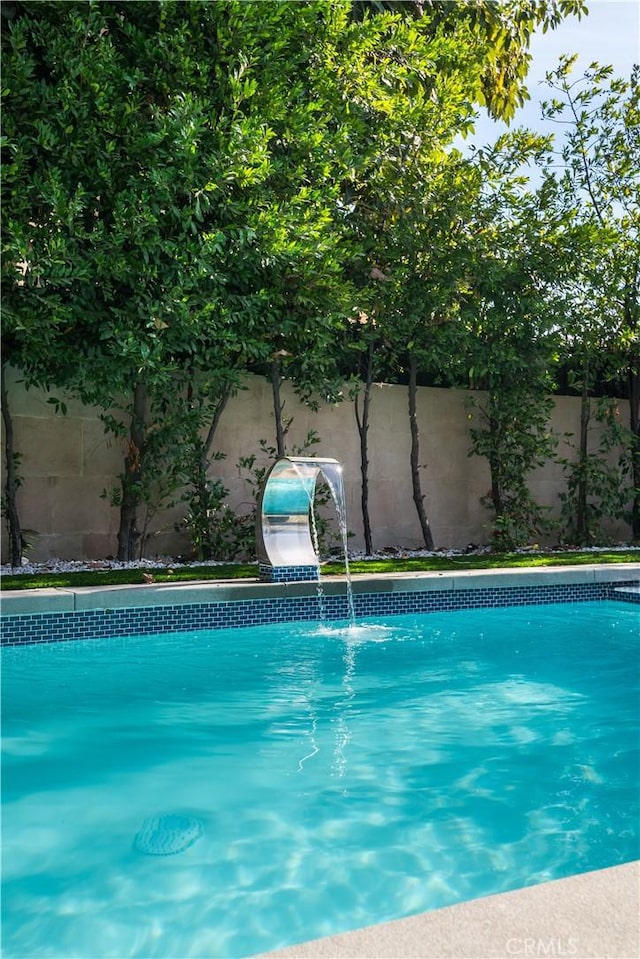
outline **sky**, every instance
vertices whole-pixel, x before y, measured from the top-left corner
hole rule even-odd
[[[527,81],[531,100],[519,110],[510,127],[523,126],[541,132],[553,132],[554,126],[544,125],[540,117],[540,101],[551,97],[551,89],[541,83],[547,71],[555,69],[562,54],[578,54],[579,58],[572,71],[572,76],[578,78],[595,60],[602,65],[611,64],[616,75],[628,78],[634,63],[640,63],[640,0],[587,0],[589,14],[579,20],[575,17],[568,18],[555,29],[544,34],[540,31],[532,38],[531,51],[533,58]],[[476,133],[472,139],[474,143],[493,142],[505,129],[504,124],[498,124],[483,116],[476,124]]]

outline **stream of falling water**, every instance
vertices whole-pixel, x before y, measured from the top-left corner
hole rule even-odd
[[[309,499],[310,522],[313,546],[318,562],[318,577],[317,590],[321,621],[324,621],[325,615],[324,591],[321,580],[318,533],[313,506],[315,494],[315,478],[313,484],[309,484],[309,470],[322,473],[330,489],[336,508],[345,565],[346,592],[349,626],[355,626],[355,614],[351,576],[348,557],[348,543],[344,489],[341,464],[319,460],[317,464],[310,459],[302,462],[291,456],[290,460],[300,478]]]
[[[355,623],[355,615],[352,584],[348,555],[348,534],[346,520],[346,509],[344,499],[344,491],[341,467],[337,467],[336,472],[339,478],[338,487],[323,468],[323,472],[330,488],[335,503],[341,537],[345,567],[346,589],[349,622],[352,627]],[[313,517],[313,507],[311,513]]]
[[[315,553],[318,558],[317,573],[317,582],[316,591],[318,600],[319,614],[320,621],[324,622],[326,618],[325,611],[325,599],[321,576],[319,557],[319,542],[317,528],[313,506],[313,497],[310,495],[310,511],[311,525],[312,541]]]

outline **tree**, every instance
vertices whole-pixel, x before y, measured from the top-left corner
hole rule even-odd
[[[486,100],[495,114],[506,117],[521,92],[522,60],[512,77],[506,69],[508,57],[524,55],[533,26],[582,9],[580,0],[535,5],[519,0],[504,4],[498,17],[490,4],[427,4],[417,19],[387,12],[363,16],[341,1],[297,3],[85,2],[12,4],[3,38],[6,148],[3,259],[5,306],[4,340],[28,381],[65,389],[103,408],[106,426],[122,440],[123,470],[113,500],[120,508],[119,557],[131,559],[141,540],[140,511],[176,494],[189,469],[195,470],[188,482],[200,494],[219,411],[242,369],[271,367],[278,450],[285,448],[279,385],[284,372],[304,397],[332,394],[339,362],[340,324],[371,288],[371,273],[383,256],[399,266],[394,283],[418,262],[419,251],[403,252],[404,233],[419,223],[422,172],[441,169],[443,148],[472,124],[474,103]],[[396,312],[391,285],[382,298],[376,290],[377,324]],[[194,455],[174,457],[186,434]]]
[[[575,238],[571,234],[571,219],[557,214],[551,182],[532,192],[519,170],[528,159],[544,165],[550,141],[522,131],[502,137],[495,146],[479,152],[477,159],[485,182],[472,228],[474,242],[469,263],[468,286],[464,312],[468,338],[464,348],[471,388],[484,391],[484,397],[473,402],[480,424],[471,428],[473,454],[487,457],[492,485],[484,501],[492,516],[491,542],[500,550],[522,546],[549,528],[544,509],[532,498],[527,484],[531,471],[551,457],[557,441],[548,428],[552,405],[553,373],[558,347],[558,327],[563,321],[562,284],[574,265]]]
[[[373,542],[372,527],[369,506],[369,455],[368,438],[370,425],[372,393],[374,381],[380,376],[387,359],[386,350],[387,344],[380,334],[376,318],[381,311],[374,305],[370,316],[362,310],[354,309],[352,315],[348,316],[342,355],[347,361],[349,373],[349,393],[354,405],[354,412],[359,440],[361,488],[361,510],[365,551],[368,556],[373,553]]]
[[[461,28],[468,28],[471,43],[483,50],[483,66],[470,93],[475,102],[485,106],[494,118],[510,121],[517,110],[529,97],[525,84],[531,60],[529,45],[533,33],[540,28],[545,32],[556,27],[568,16],[580,17],[589,11],[583,0],[455,0],[352,0],[353,16],[358,19],[388,11],[405,17],[427,21],[429,30],[448,36],[459,35]]]
[[[9,539],[9,555],[11,566],[17,567],[21,565],[24,543],[23,534],[20,517],[17,506],[17,492],[20,482],[18,471],[19,456],[16,451],[14,443],[13,422],[11,417],[6,384],[6,365],[4,360],[0,367],[0,394],[4,431],[4,448],[6,472],[2,511],[6,519]]]
[[[409,374],[409,416],[412,439],[411,464],[413,495],[425,544],[432,548],[433,542],[420,481],[419,431],[414,407],[418,372],[432,369],[442,361],[454,325],[441,322],[454,316],[464,275],[460,247],[451,236],[460,227],[461,213],[450,200],[443,202],[443,170],[458,170],[458,199],[470,196],[455,158],[448,167],[442,154],[455,135],[471,129],[475,104],[485,104],[493,115],[508,121],[527,95],[524,85],[529,59],[527,50],[531,34],[541,24],[545,30],[558,24],[564,16],[583,13],[583,3],[493,3],[392,2],[365,0],[353,4],[354,16],[366,23],[391,12],[418,27],[409,56],[394,35],[394,45],[378,40],[380,50],[394,50],[391,64],[381,53],[379,59],[388,74],[383,78],[389,103],[394,95],[399,99],[387,113],[397,122],[394,126],[374,114],[366,119],[376,148],[374,165],[364,168],[361,180],[348,180],[344,206],[352,211],[348,221],[356,236],[360,277],[356,315],[366,318],[366,335],[357,336],[368,356],[361,408],[355,406],[361,449],[363,523],[367,548],[371,548],[367,496],[367,436],[374,344],[392,342],[397,357],[402,351]],[[413,101],[409,108],[402,102],[402,91],[409,91]],[[370,278],[378,277],[373,297]],[[428,64],[437,63],[436,73]]]
[[[264,305],[289,301],[290,250],[277,249],[285,223],[289,236],[305,223],[309,237],[328,232],[321,184],[311,197],[308,182],[317,173],[288,155],[302,130],[308,141],[297,151],[320,163],[323,138],[317,139],[318,118],[307,102],[306,73],[292,86],[289,68],[301,72],[325,12],[322,4],[310,5],[301,12],[287,4],[93,3],[21,3],[4,35],[7,149],[4,258],[6,302],[5,335],[29,380],[68,389],[105,410],[105,426],[122,439],[125,465],[113,500],[120,508],[119,558],[133,558],[140,536],[138,511],[143,502],[178,489],[183,466],[169,462],[187,427],[175,413],[199,411],[212,422],[239,369],[269,357],[269,343],[264,331],[274,315]],[[278,260],[282,286],[261,284],[269,256]],[[309,270],[296,278],[299,308],[305,299]],[[311,244],[299,244],[294,258],[303,262]],[[314,91],[320,90],[322,77],[314,72]]]
[[[400,221],[400,241],[394,263],[388,270],[394,277],[394,308],[391,321],[397,362],[408,374],[408,409],[411,440],[410,463],[413,497],[425,546],[432,551],[434,542],[425,506],[421,478],[420,430],[417,414],[417,389],[419,377],[427,375],[431,382],[450,382],[461,338],[460,307],[467,283],[469,247],[468,227],[479,186],[477,172],[470,163],[454,152],[425,166],[421,174],[422,188],[417,194],[409,218],[406,206]]]
[[[236,30],[241,35],[243,82],[252,86],[251,113],[265,118],[269,128],[267,148],[268,173],[262,185],[248,199],[244,220],[252,238],[251,268],[241,278],[241,288],[257,302],[254,331],[262,346],[261,354],[249,359],[249,367],[270,377],[273,394],[277,455],[285,455],[287,426],[280,389],[284,379],[290,379],[302,400],[310,404],[338,395],[335,336],[346,302],[339,249],[342,235],[338,221],[341,180],[352,162],[348,117],[340,106],[337,70],[342,69],[344,34],[349,30],[348,10],[342,2],[296,4],[238,4]]]
[[[627,481],[631,510],[630,519],[634,538],[640,538],[640,207],[640,129],[639,68],[635,68],[629,81],[614,77],[612,67],[593,64],[583,76],[573,81],[570,74],[575,58],[563,58],[557,69],[546,78],[556,96],[542,106],[545,116],[564,125],[559,154],[561,165],[557,178],[560,188],[559,205],[587,230],[591,242],[584,247],[567,292],[567,350],[573,364],[574,383],[583,400],[577,460],[569,470],[575,516],[571,523],[577,543],[590,541],[589,498],[597,493],[592,481],[602,472],[593,469],[588,444],[592,392],[598,380],[625,380],[629,397],[628,470],[624,462],[618,485]]]
[[[358,162],[344,179],[342,201],[351,254],[346,273],[354,288],[354,310],[349,319],[366,318],[355,341],[365,348],[365,381],[361,404],[355,406],[361,449],[363,529],[371,531],[367,500],[367,434],[374,351],[382,343],[390,361],[407,352],[407,327],[403,328],[399,317],[411,314],[411,324],[428,326],[431,316],[424,296],[428,296],[437,315],[432,326],[439,326],[444,286],[455,287],[456,279],[446,281],[443,273],[425,283],[425,274],[448,257],[443,225],[436,211],[445,205],[442,185],[461,162],[458,157],[449,158],[445,149],[460,131],[468,128],[474,116],[469,94],[481,65],[477,49],[463,42],[467,35],[455,39],[434,34],[427,21],[407,22],[387,14],[366,19],[353,40],[349,59],[352,69],[344,79],[345,96],[349,95],[352,137],[358,139]],[[416,421],[410,414],[414,440],[411,459],[414,499],[425,542],[432,542],[420,488]],[[425,252],[436,234],[440,246]],[[412,363],[418,362],[417,348]],[[430,259],[431,267],[422,267]]]
[[[209,306],[221,297],[213,257],[205,242],[203,223],[215,188],[228,195],[258,172],[262,160],[257,132],[237,117],[244,93],[232,76],[227,80],[229,110],[212,107],[207,93],[225,73],[212,54],[216,27],[224,11],[191,3],[53,4],[21,4],[4,35],[7,149],[4,256],[7,336],[18,343],[21,365],[28,378],[63,387],[109,411],[124,397],[121,415],[106,414],[105,423],[124,440],[124,462],[119,495],[118,558],[132,559],[139,538],[138,508],[154,481],[165,476],[165,453],[177,439],[167,412],[183,393],[194,369],[226,370],[225,354],[234,352],[236,337],[223,316],[211,317]]]

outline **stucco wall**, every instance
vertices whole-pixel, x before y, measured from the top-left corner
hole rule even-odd
[[[94,411],[70,400],[66,416],[56,414],[46,395],[37,390],[25,391],[15,374],[9,377],[9,401],[13,418],[16,450],[21,452],[19,506],[23,527],[35,531],[30,559],[98,559],[115,555],[119,513],[100,494],[117,482],[124,451],[118,442],[105,436]],[[422,388],[417,391],[423,490],[436,548],[462,548],[487,541],[487,514],[479,502],[490,486],[486,460],[469,456],[471,413],[468,391]],[[419,548],[422,542],[412,494],[409,461],[410,442],[406,387],[379,384],[374,387],[369,438],[370,510],[375,549],[396,546]],[[357,551],[363,547],[360,499],[360,451],[352,402],[348,401],[313,412],[300,404],[291,390],[285,389],[285,416],[294,418],[288,436],[288,449],[301,445],[310,429],[322,439],[310,452],[336,458],[343,464],[350,546]],[[216,446],[227,458],[212,464],[211,475],[220,477],[230,490],[230,505],[247,510],[251,497],[238,466],[239,458],[253,454],[266,465],[258,440],[275,445],[270,383],[257,377],[247,377],[246,388],[230,401],[221,419]],[[188,541],[172,529],[179,511],[159,513],[153,520],[146,556],[181,553],[188,549]],[[565,487],[560,465],[551,463],[531,475],[532,495],[557,511],[559,492]],[[579,400],[569,397],[557,397],[550,426],[559,434],[578,432]],[[624,523],[610,531],[620,540],[630,536],[629,528]],[[628,404],[620,401],[622,419],[628,418]],[[3,559],[6,555],[6,539],[3,535]],[[562,444],[559,453],[569,449]]]

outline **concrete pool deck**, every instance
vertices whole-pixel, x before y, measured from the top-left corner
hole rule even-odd
[[[640,959],[640,862],[635,862],[463,903],[263,954],[277,959],[384,959],[517,959],[546,956],[580,959]],[[186,583],[3,591],[0,595],[2,617],[38,614],[216,603],[316,595],[316,582],[265,584],[254,580],[212,581]],[[623,584],[624,598],[637,602],[640,589],[640,563],[485,570],[434,573],[358,574],[352,575],[353,594],[436,591],[452,591],[556,585],[607,583]],[[327,596],[345,594],[344,575],[322,578],[323,591]]]
[[[578,959],[638,959],[640,952],[640,861],[625,864],[467,902],[379,925],[340,934],[263,954],[271,959],[435,959],[528,959],[548,956]]]

